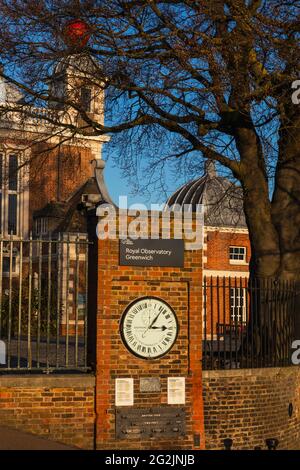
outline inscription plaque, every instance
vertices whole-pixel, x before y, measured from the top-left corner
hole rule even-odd
[[[185,378],[181,377],[168,377],[168,404],[185,404]]]
[[[186,435],[186,414],[184,408],[174,407],[153,407],[149,408],[144,408],[116,409],[116,439],[122,439],[157,438],[160,436],[163,438],[178,438]]]
[[[116,379],[115,380],[115,405],[118,406],[132,406],[134,402],[134,388],[133,379],[129,378],[118,378]]]
[[[160,379],[155,377],[149,377],[145,378],[140,378],[140,392],[144,393],[159,392],[161,391]]]

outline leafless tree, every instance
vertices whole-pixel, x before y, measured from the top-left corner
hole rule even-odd
[[[85,132],[120,135],[128,145],[127,152],[122,153],[124,166],[129,171],[144,163],[139,160],[141,155],[149,159],[152,168],[161,163],[160,170],[174,157],[182,170],[189,168],[196,172],[199,160],[195,155],[218,162],[239,182],[243,191],[243,201],[252,249],[251,273],[257,277],[300,280],[300,184],[299,105],[292,102],[292,84],[298,79],[299,45],[299,5],[297,0],[158,0],[48,1],[0,0],[0,46],[4,70],[1,75],[23,92],[24,98],[13,111],[30,114],[33,108],[42,108],[51,105],[52,115],[47,118],[50,124],[63,133],[78,134]],[[85,79],[91,83],[100,83],[106,94],[107,119],[105,123],[83,109],[74,94],[56,95],[49,85],[57,63],[75,57],[73,65],[91,57],[94,65],[85,69]],[[85,45],[66,41],[63,33],[65,24],[78,16],[89,25],[89,42]],[[68,122],[65,116],[72,108],[81,114],[81,123]],[[158,156],[157,143],[163,148]],[[11,111],[2,104],[2,112]]]

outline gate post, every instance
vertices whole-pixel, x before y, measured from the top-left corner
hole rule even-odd
[[[87,222],[87,229],[89,246],[88,249],[88,277],[87,281],[88,283],[87,326],[87,363],[94,371],[96,366],[96,360],[97,316],[97,306],[98,284],[98,241],[96,233],[97,220],[96,213],[96,209],[92,209],[86,212]]]
[[[202,249],[188,251],[182,242],[183,265],[168,263],[162,266],[155,261],[145,262],[136,261],[131,241],[127,241],[129,259],[124,261],[121,239],[98,240],[98,292],[96,370],[96,449],[148,449],[169,450],[174,449],[191,450],[204,449],[205,445],[202,388],[202,291]],[[149,240],[139,240],[139,250],[163,247],[159,252],[172,252],[171,257],[181,255],[172,251],[178,240]],[[164,350],[164,341],[168,344],[169,340],[161,339],[162,334],[156,335],[157,331],[164,332],[170,323],[170,329],[174,328],[176,318],[178,329],[177,336],[171,348]],[[159,346],[163,349],[161,355],[157,354]],[[162,242],[169,244],[168,250]],[[144,241],[147,247],[142,249]]]

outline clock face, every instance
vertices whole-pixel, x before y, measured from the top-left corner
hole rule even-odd
[[[136,356],[146,359],[154,359],[160,357],[168,352],[172,347],[176,340],[178,332],[178,324],[176,316],[171,307],[165,302],[155,297],[144,297],[135,301],[128,306],[123,315],[121,322],[121,337],[126,347]]]

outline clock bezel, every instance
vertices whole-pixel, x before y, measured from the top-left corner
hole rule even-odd
[[[170,305],[169,303],[159,297],[155,296],[147,295],[149,296],[143,296],[135,299],[129,303],[123,312],[120,321],[120,335],[123,343],[127,350],[133,355],[140,359],[146,360],[148,361],[155,360],[159,359],[168,354],[174,346],[177,340],[180,328],[178,319],[174,309]],[[174,340],[167,350],[161,354],[157,356],[153,357],[147,357],[139,354],[131,349],[127,342],[125,338],[124,331],[124,322],[127,314],[134,304],[145,299],[154,299],[166,305],[172,312],[174,316],[176,324],[176,334]]]

